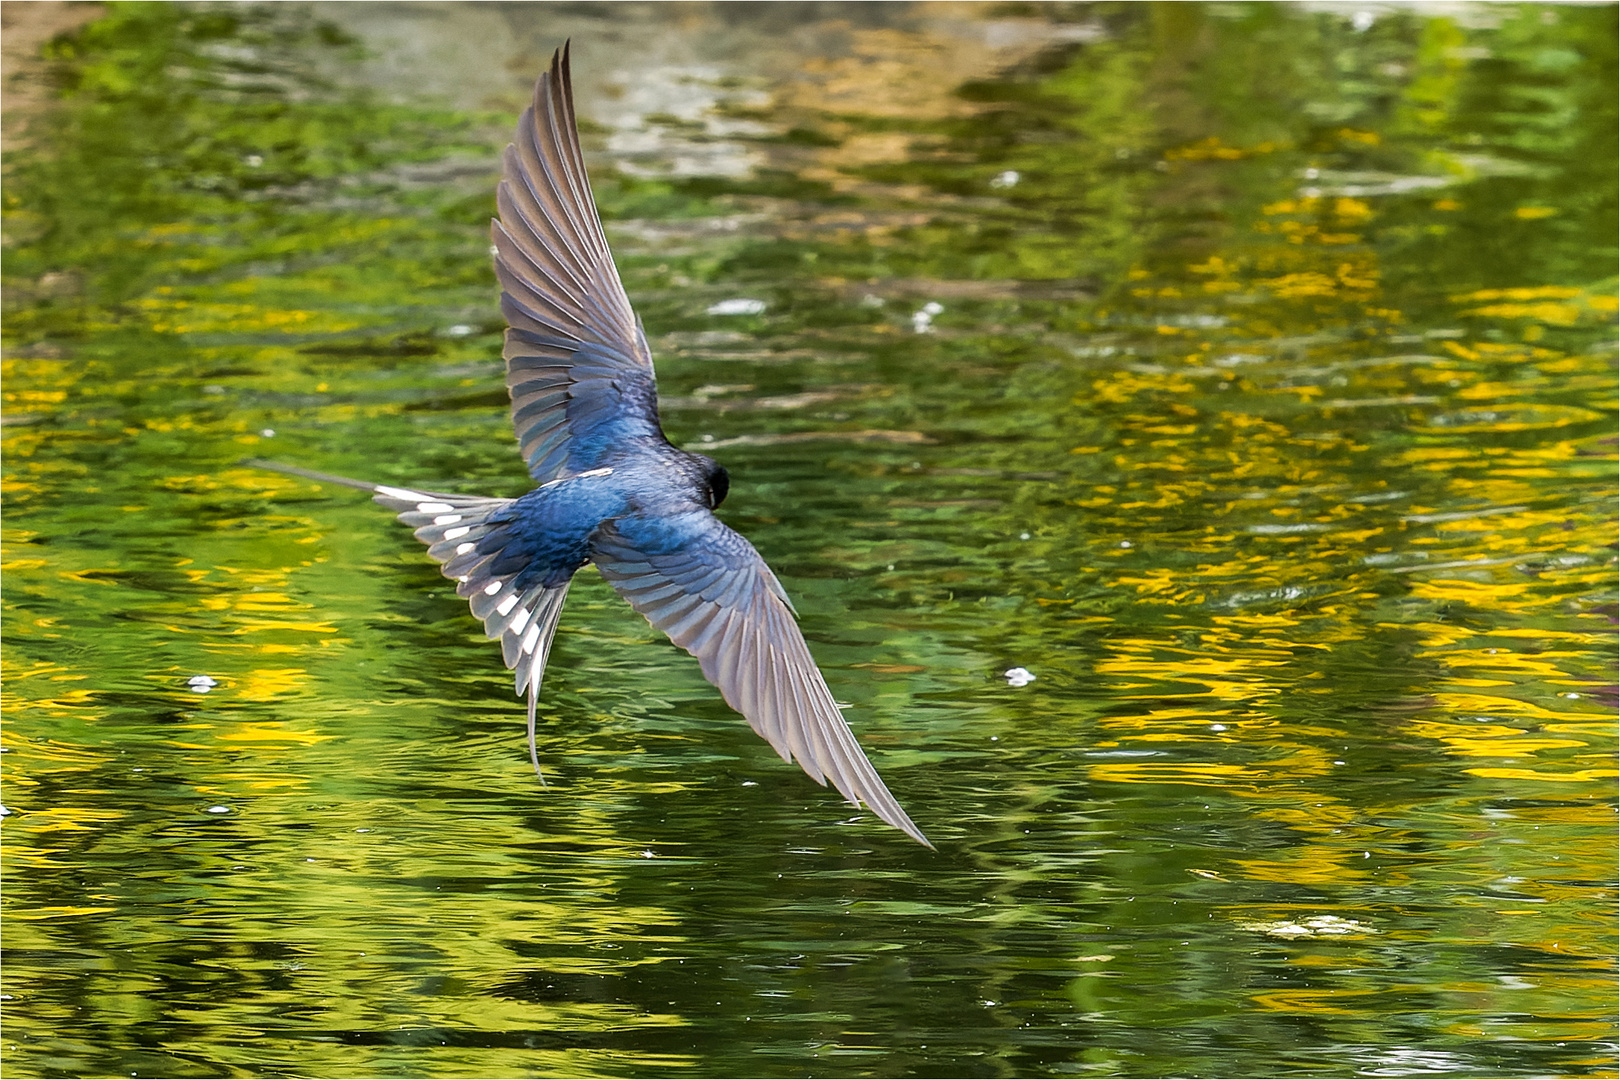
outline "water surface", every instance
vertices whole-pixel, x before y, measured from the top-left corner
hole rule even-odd
[[[5,201],[5,1060],[13,1076],[1612,1076],[1614,1027],[1615,7],[1604,5],[613,5],[122,5],[48,47],[33,76],[54,101],[9,153]],[[941,850],[926,852],[779,762],[676,651],[587,570],[572,591],[546,682],[537,786],[500,656],[408,533],[355,493],[241,467],[253,455],[391,483],[515,496],[528,486],[507,423],[487,230],[500,147],[550,49],[572,35],[589,159],[622,273],[657,353],[667,431],[731,468],[725,519],[750,537],[785,581],[834,693],[890,786]]]

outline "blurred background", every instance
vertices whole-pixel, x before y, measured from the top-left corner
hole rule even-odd
[[[7,4],[4,15],[4,1036],[10,1076],[1612,1076],[1614,929],[1616,7],[1610,4],[472,3]],[[525,759],[521,707],[495,649],[408,532],[357,493],[241,467],[255,455],[387,483],[514,496],[529,486],[507,421],[488,230],[500,152],[550,52],[570,37],[584,142],[607,232],[658,359],[666,431],[732,470],[724,518],[752,539],[794,595],[810,645],[871,759],[940,851],[926,852],[777,760],[678,651],[584,570],[565,610],[541,709],[542,791]]]

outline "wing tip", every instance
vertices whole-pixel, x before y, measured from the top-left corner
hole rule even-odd
[[[536,112],[555,110],[558,103],[565,105],[571,103],[571,38],[567,38],[560,48],[555,49],[546,76],[537,81],[533,106]]]
[[[910,829],[901,829],[911,838],[926,848],[931,851],[937,852],[938,848],[919,830],[914,826]]]
[[[933,851],[938,850],[885,788],[880,788],[884,799],[877,803],[864,794],[857,796],[841,791],[849,803],[859,809],[864,809],[886,824],[902,832],[915,841]]]
[[[852,805],[861,806],[887,824],[901,831],[914,840],[931,850],[938,850],[935,846],[922,832],[883,784],[881,778],[877,778],[877,793],[879,797],[875,800],[866,792],[861,792],[858,797],[846,791],[841,791]]]
[[[936,847],[904,812],[896,807],[897,813],[893,816],[881,812],[869,806],[867,808],[888,824],[898,829],[917,842],[932,851],[938,851]]]

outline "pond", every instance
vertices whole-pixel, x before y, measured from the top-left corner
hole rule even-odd
[[[4,214],[4,1061],[21,1076],[1613,1076],[1615,923],[1616,7],[1499,4],[372,4],[90,7],[11,78]],[[500,151],[552,50],[571,37],[586,152],[610,241],[657,358],[666,431],[731,469],[724,519],[756,544],[794,597],[809,644],[872,762],[939,851],[926,850],[776,759],[681,653],[587,568],[568,599],[541,703],[538,784],[501,656],[406,530],[357,492],[243,466],[253,456],[390,484],[513,496],[530,486],[509,428],[488,232]]]

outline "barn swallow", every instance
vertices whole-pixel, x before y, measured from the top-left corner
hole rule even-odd
[[[796,760],[807,774],[923,844],[933,846],[892,796],[854,738],[807,647],[786,591],[753,546],[713,514],[728,495],[729,473],[712,458],[673,447],[660,427],[652,352],[619,278],[593,200],[577,134],[567,45],[555,54],[505,153],[492,236],[505,330],[506,379],[517,438],[536,488],[516,499],[477,497],[374,484],[266,462],[252,464],[370,491],[423,541],[492,639],[499,639],[519,697],[526,697],[529,751],[537,773],[536,710],[544,669],[573,574],[590,562],[655,627],[698,659],[702,673],[784,760]]]

